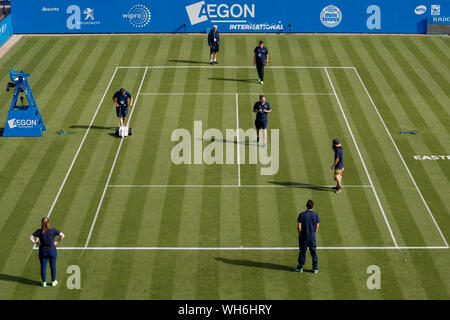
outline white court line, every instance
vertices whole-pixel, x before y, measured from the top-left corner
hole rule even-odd
[[[339,98],[336,92],[335,88],[327,70],[327,68],[324,68],[326,74],[335,96],[342,114],[355,146],[358,154],[361,161],[366,174],[368,178],[377,202],[389,231],[395,247],[398,247],[398,245],[390,225],[383,208],[369,173],[364,160],[360,151],[357,143],[344,111]]]
[[[145,93],[141,93],[141,95],[234,95],[237,93],[233,92],[221,92],[223,93],[217,92],[164,92],[166,93],[158,92],[149,92]],[[325,93],[305,92],[290,93],[286,92],[264,92],[265,95],[334,95],[334,93]],[[257,92],[240,92],[237,94],[246,95],[258,95],[261,93]]]
[[[394,140],[381,115],[370,94],[369,94],[368,90],[358,72],[355,67],[354,70],[371,102],[371,103],[377,114],[380,120],[396,150],[406,170],[416,189],[424,205],[432,219],[433,222],[446,246],[446,247],[450,247],[434,216],[431,211],[420,190],[407,165],[397,145]]]
[[[237,159],[238,177],[238,186],[241,186],[240,164],[240,144],[236,144],[237,154]],[[238,105],[238,93],[236,93],[236,114],[237,132],[237,139],[238,143],[240,141],[239,134],[239,124]]]
[[[108,176],[104,189],[101,197],[94,217],[85,245],[85,247],[87,247],[89,243],[94,228],[96,223],[97,218],[103,202],[109,183],[116,164],[117,159],[121,149],[124,139],[123,137],[122,139],[120,139],[119,147],[118,148],[109,173]],[[128,118],[127,125],[129,124],[139,98],[141,89],[148,69],[146,68],[143,75],[138,91],[136,97],[134,105],[132,109]]]
[[[161,69],[184,68],[186,69],[191,68],[206,69],[208,68],[215,69],[219,68],[226,69],[251,69],[256,67],[254,66],[216,66],[218,65],[212,66],[192,66],[168,65],[166,66],[119,66],[116,68],[123,69],[137,69],[141,68],[156,69]],[[332,69],[353,69],[355,66],[269,66],[265,68],[274,69],[321,69],[325,68]]]
[[[299,250],[299,247],[58,247],[58,250],[124,250],[128,250],[169,251],[276,251]],[[357,246],[353,247],[317,247],[318,250],[423,250],[450,249],[445,246],[394,246],[384,247],[380,246],[368,247],[360,247]]]
[[[304,185],[300,184],[296,185],[297,184],[289,185],[278,185],[274,184],[272,185],[108,185],[109,188],[334,188],[336,185]],[[372,185],[344,185],[343,188],[372,188]]]

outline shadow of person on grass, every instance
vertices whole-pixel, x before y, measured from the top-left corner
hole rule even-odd
[[[302,183],[290,182],[288,182],[269,181],[269,183],[277,185],[279,185],[292,188],[304,188],[313,190],[322,191],[335,192],[335,188],[333,187],[314,185]]]
[[[33,280],[25,278],[18,276],[4,274],[0,274],[0,281],[4,281],[15,282],[33,286],[40,286],[40,282],[38,281]]]
[[[210,78],[207,79],[211,80],[229,81],[241,82],[254,83],[258,83],[258,80],[256,79],[243,79],[229,78],[225,78],[214,77]]]
[[[237,260],[224,258],[220,257],[216,257],[215,260],[220,261],[224,263],[233,265],[250,267],[261,268],[276,270],[285,271],[292,271],[292,268],[288,266],[282,265],[266,262],[259,262],[247,260]]]
[[[114,130],[117,128],[115,127],[99,126],[93,125],[89,128],[99,130]],[[90,127],[87,125],[73,125],[69,127],[75,129],[87,129]]]
[[[258,144],[255,142],[251,142],[247,140],[238,142],[237,140],[218,139],[213,140],[209,139],[205,139],[197,138],[198,141],[209,142],[218,142],[227,143],[238,144],[238,143],[242,145],[246,145],[248,146],[253,145],[257,146]]]
[[[170,59],[166,61],[170,62],[181,63],[200,64],[205,64],[209,65],[211,63],[207,62],[201,61],[183,60],[180,60]]]

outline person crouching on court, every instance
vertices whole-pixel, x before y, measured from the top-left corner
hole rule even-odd
[[[46,288],[46,276],[47,260],[50,260],[50,265],[52,281],[52,287],[55,287],[58,283],[56,279],[56,265],[57,253],[56,246],[65,236],[63,233],[56,229],[50,227],[49,218],[44,216],[41,221],[41,228],[36,230],[29,238],[30,242],[39,247],[39,252],[38,254],[40,262],[41,268],[41,280],[42,278],[41,286]],[[59,236],[57,240],[54,239]]]
[[[339,140],[334,138],[332,147],[334,151],[334,161],[333,165],[331,169],[334,170],[334,179],[337,183],[336,189],[336,193],[338,193],[342,192],[342,182],[344,170],[343,151],[342,146]]]

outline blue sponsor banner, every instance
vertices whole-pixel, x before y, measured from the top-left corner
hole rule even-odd
[[[8,15],[7,17],[0,21],[0,45],[7,41],[7,40],[12,34],[12,28],[11,19],[11,15]]]
[[[220,32],[340,32],[363,33],[426,33],[427,17],[450,15],[450,2],[446,0],[286,0],[177,0],[173,1],[161,0],[115,0],[103,1],[81,0],[14,0],[12,4],[14,33],[124,33],[147,32],[155,33],[166,32],[204,32],[213,25],[218,25]]]

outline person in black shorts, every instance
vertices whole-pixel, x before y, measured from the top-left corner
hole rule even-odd
[[[112,98],[115,104],[116,108],[116,114],[119,119],[120,123],[120,127],[124,126],[126,122],[126,118],[128,113],[128,106],[132,107],[133,103],[133,98],[131,94],[126,90],[122,88],[117,91],[114,94]],[[130,99],[130,103],[128,105],[128,99]]]
[[[266,147],[267,137],[267,131],[268,113],[272,112],[270,104],[266,101],[265,95],[261,95],[259,96],[260,100],[254,104],[253,108],[253,112],[256,113],[255,128],[256,126],[257,134],[257,143],[259,143],[260,130],[263,129],[264,133],[263,134],[263,147]]]
[[[216,64],[218,63],[216,59],[217,55],[217,52],[219,52],[220,39],[219,34],[217,30],[218,29],[217,25],[214,25],[213,29],[209,32],[208,37],[208,44],[210,48],[210,64]]]

